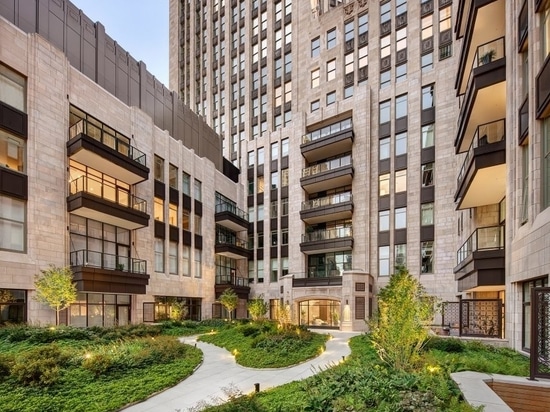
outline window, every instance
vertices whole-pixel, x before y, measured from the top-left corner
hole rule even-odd
[[[395,67],[395,79],[396,83],[402,82],[402,81],[406,80],[407,76],[407,64],[405,63]]]
[[[326,98],[326,105],[328,106],[334,103],[335,103],[336,99],[336,93],[337,92],[333,91],[329,93],[327,93]]]
[[[0,195],[0,250],[7,250],[20,252],[24,252],[26,247],[26,239],[25,202],[8,197]]]
[[[380,57],[382,58],[386,57],[390,55],[390,43],[391,45],[390,34],[386,36],[381,38],[380,41],[380,48],[381,52]]]
[[[422,110],[433,108],[435,103],[434,100],[434,85],[433,84],[422,87]]]
[[[258,283],[263,283],[264,281],[264,269],[263,260],[258,260],[257,263],[257,279]]]
[[[26,151],[26,141],[2,130],[0,130],[0,167],[3,167],[25,173],[26,169],[26,163],[25,159]]]
[[[190,231],[190,211],[185,209],[182,209],[182,229],[189,231]]]
[[[354,37],[354,22],[355,21],[351,20],[347,22],[346,22],[344,26],[344,31],[345,35],[344,39],[346,42],[353,39]]]
[[[452,56],[452,44],[448,44],[446,45],[440,46],[439,51],[439,60],[443,60]]]
[[[421,242],[421,273],[433,273],[433,241],[428,241],[426,242]]]
[[[434,124],[430,124],[428,125],[422,126],[422,149],[435,146],[434,145]]]
[[[278,142],[275,142],[271,144],[271,160],[277,160],[279,156],[279,146]]]
[[[333,80],[336,76],[336,59],[334,59],[332,60],[327,62],[326,67],[327,72],[326,75],[326,80],[328,81]]]
[[[288,232],[288,228],[286,228],[281,230],[281,244],[284,245],[288,245],[289,236]]]
[[[402,229],[406,228],[406,207],[401,207],[403,208],[396,208],[395,211],[395,229]]]
[[[275,172],[271,172],[271,189],[277,189],[279,185],[279,175],[278,171],[273,171]]]
[[[319,56],[320,52],[320,37],[316,37],[315,39],[311,40],[311,57],[314,58]]]
[[[258,249],[263,249],[264,247],[264,238],[263,233],[258,233],[258,243],[257,245]]]
[[[258,205],[257,206],[257,221],[263,221],[264,219],[264,205],[262,204]]]
[[[177,190],[178,188],[178,184],[177,179],[178,175],[178,171],[177,167],[171,164],[169,164],[169,187]]]
[[[421,226],[426,226],[433,225],[434,223],[434,202],[429,202],[431,203],[427,203],[421,204]]]
[[[282,30],[278,29],[280,30],[275,31],[275,50],[277,50],[281,48],[282,42]]]
[[[291,102],[292,98],[292,83],[293,82],[289,81],[285,83],[284,87],[285,91],[284,96],[284,102],[287,103]]]
[[[285,45],[287,45],[291,43],[292,37],[292,28],[290,23],[285,26]]]
[[[353,72],[354,70],[354,54],[352,53],[345,55],[344,59],[345,65],[345,71],[344,69],[345,74],[348,74]]]
[[[390,190],[390,175],[388,174],[384,174],[379,176],[379,196],[383,196],[391,194],[390,193],[389,188]]]
[[[336,29],[334,28],[327,32],[327,49],[330,49],[336,45]]]
[[[395,104],[395,117],[396,119],[404,117],[406,117],[408,108],[407,105],[407,94],[403,94],[405,95],[398,96],[396,97]]]
[[[154,179],[160,181],[160,182],[164,182],[164,159],[160,158],[159,156],[155,155],[154,158]]]
[[[407,10],[407,0],[396,0],[396,8],[395,15],[398,16],[406,12]]]
[[[542,171],[542,197],[543,195],[542,204],[542,208],[547,208],[550,204],[550,117],[547,117],[542,124],[542,132],[543,148]]]
[[[281,140],[281,156],[283,157],[288,156],[289,152],[289,138],[286,138]]]
[[[389,276],[390,272],[389,255],[389,246],[380,246],[379,249],[379,257],[378,255],[379,261],[379,276]]]
[[[154,219],[161,222],[164,222],[164,203],[162,199],[155,196],[154,201]]]
[[[380,23],[382,24],[388,21],[390,21],[391,17],[391,2],[389,1],[380,5]]]
[[[257,179],[257,193],[263,193],[265,188],[264,187],[264,176],[258,176]]]
[[[270,216],[275,217],[278,215],[278,202],[279,201],[275,200],[271,202],[270,209]]]
[[[406,248],[406,244],[396,244],[394,249],[395,249],[394,253],[395,266],[406,266],[407,260],[406,258],[407,254]]]
[[[169,273],[177,275],[178,273],[178,243],[176,242],[170,242],[169,245]]]
[[[289,213],[289,209],[288,198],[284,198],[282,199],[281,200],[281,216],[287,216]]]
[[[310,107],[311,112],[315,112],[315,111],[319,110],[320,106],[320,101],[318,100],[314,100],[316,101],[311,102]]]
[[[258,157],[257,155],[258,165],[263,165],[264,163],[264,148],[262,147],[260,148],[258,148],[257,151]]]
[[[24,77],[13,71],[0,63],[0,101],[22,112],[26,113],[26,81]]]
[[[446,6],[448,7],[441,8],[439,11],[439,29],[440,33],[444,31],[452,29],[451,28],[451,6]]]
[[[422,18],[421,23],[421,36],[422,40],[428,39],[429,38],[433,36],[433,15],[431,14]]]
[[[311,72],[311,88],[315,88],[319,86],[320,73],[320,69],[316,69]]]
[[[550,53],[550,8],[547,8],[541,12],[541,43],[541,47],[542,57],[541,61],[544,61]],[[1,96],[0,99],[1,101]]]
[[[292,55],[291,53],[287,53],[284,57],[284,63],[285,71],[284,69],[285,74],[290,74],[292,70]]]
[[[368,32],[368,14],[367,13],[360,15],[358,18],[358,34],[360,37]]]
[[[354,87],[355,86],[351,85],[344,88],[344,99],[346,99],[352,97],[354,92]]]
[[[524,224],[528,221],[529,199],[529,144],[525,144],[520,147],[522,160],[521,169],[521,179],[520,184],[522,187],[521,203],[520,214],[520,223]]]
[[[424,73],[429,71],[433,69],[433,53],[431,52],[421,56],[421,64],[422,72]]]
[[[200,235],[202,235],[202,217],[199,215],[195,214],[194,217],[194,226],[193,230],[195,234]]]
[[[278,244],[278,231],[276,230],[272,231],[271,232],[271,246],[277,246]]]
[[[195,278],[201,278],[202,276],[202,251],[198,249],[194,249],[195,269]]]
[[[395,172],[395,193],[403,192],[407,190],[407,171],[405,168],[404,170],[400,170]]]
[[[389,138],[384,138],[379,140],[379,160],[389,159],[390,155],[390,138],[388,137]]]
[[[184,172],[182,172],[182,190],[185,195],[190,196],[191,196],[191,192],[190,183],[191,179],[190,175]]]
[[[386,70],[380,74],[380,88],[382,89],[389,86],[391,81],[391,70]]]
[[[178,224],[178,206],[173,204],[169,204],[169,224],[173,226],[177,226]]]
[[[155,246],[155,272],[164,272],[164,239],[161,239],[155,238],[154,244]]]
[[[390,118],[391,110],[390,106],[391,102],[390,100],[386,100],[388,101],[381,102],[379,106],[379,114],[380,116],[379,123],[382,124],[390,122]]]
[[[434,184],[434,164],[432,161],[431,163],[427,163],[422,165],[421,167],[422,177],[422,187],[426,187],[431,186]]]
[[[254,151],[250,151],[249,153],[248,151],[248,166],[249,168],[254,166],[255,162],[255,153]]]
[[[199,180],[195,179],[194,182],[194,199],[198,201],[202,201],[202,184]]]
[[[368,64],[368,46],[365,46],[358,49],[358,66],[360,69],[367,66]]]
[[[408,28],[404,27],[396,31],[396,51],[400,51],[401,50],[406,49],[407,45],[407,29]]]
[[[289,182],[289,169],[287,168],[281,170],[281,187],[285,187],[288,186]]]
[[[191,275],[190,254],[190,246],[184,245],[183,244],[182,257],[182,275],[185,276],[189,276]]]
[[[386,231],[390,230],[390,218],[389,220],[390,215],[390,211],[388,210],[382,210],[384,211],[379,211],[379,232]]]
[[[276,258],[272,259],[271,260],[271,269],[270,274],[271,272],[270,278],[270,282],[277,282],[278,280],[278,259]]]
[[[395,139],[395,156],[398,156],[403,155],[407,153],[407,134],[408,133],[404,132],[402,133],[396,134]]]

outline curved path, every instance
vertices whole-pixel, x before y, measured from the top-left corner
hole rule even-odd
[[[260,385],[260,390],[266,389],[311,376],[323,369],[337,364],[346,356],[350,354],[348,339],[361,333],[351,332],[329,331],[333,338],[326,342],[326,351],[316,358],[293,367],[274,369],[253,369],[239,366],[228,351],[210,344],[196,341],[196,336],[181,338],[182,342],[192,345],[196,344],[203,352],[203,362],[193,374],[175,386],[152,397],[147,400],[124,409],[125,412],[187,412],[191,407],[194,411],[197,406],[204,402],[211,404],[217,403],[216,400],[225,400],[227,397],[222,388],[234,388],[244,394],[254,391],[256,382]]]

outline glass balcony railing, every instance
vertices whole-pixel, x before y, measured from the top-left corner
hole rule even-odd
[[[146,200],[140,198],[130,194],[128,191],[110,183],[102,180],[98,178],[87,175],[83,175],[71,181],[69,191],[71,195],[82,192],[88,193],[101,198],[118,204],[125,207],[133,209],[140,212],[147,213],[147,204]]]
[[[352,237],[352,227],[341,227],[339,228],[335,228],[322,230],[318,230],[310,232],[303,234],[302,238],[302,242],[308,242],[328,240],[334,239],[347,238]]]
[[[242,210],[234,205],[227,202],[224,202],[216,204],[216,208],[215,213],[229,212],[247,221],[248,221],[248,213]]]
[[[457,265],[461,264],[464,261],[474,252],[485,250],[495,250],[504,249],[504,240],[505,226],[493,226],[489,227],[477,228],[473,233],[460,248],[457,252]]]
[[[352,120],[353,119],[349,118],[322,128],[311,132],[302,136],[302,144],[308,143],[316,140],[323,139],[330,136],[353,128]]]
[[[249,249],[249,244],[248,240],[240,239],[234,234],[221,231],[216,231],[216,245],[230,245],[245,249]]]
[[[79,266],[113,270],[139,274],[147,274],[147,261],[145,260],[131,258],[127,256],[123,256],[87,250],[79,250],[70,252],[70,266]]]
[[[302,169],[302,177],[307,177],[316,175],[322,173],[326,171],[338,169],[338,168],[351,165],[352,161],[352,158],[350,154],[344,156],[321,163]]]
[[[225,285],[244,286],[248,287],[249,283],[247,278],[238,277],[237,275],[233,274],[216,274],[215,283],[217,285]]]
[[[105,128],[98,122],[93,123],[83,119],[82,119],[69,128],[69,140],[81,133],[83,133],[111,148],[121,154],[145,166],[146,166],[146,154],[129,144],[129,140],[127,137],[111,132]]]
[[[474,148],[485,146],[505,140],[505,119],[501,119],[496,121],[478,126],[474,135],[472,141],[458,175],[457,181],[457,185],[460,185],[465,175],[469,165],[474,155]]]
[[[344,192],[346,193],[341,193],[330,196],[310,200],[302,202],[302,206],[301,210],[305,211],[327,206],[337,205],[342,203],[351,202],[352,200],[352,192]]]

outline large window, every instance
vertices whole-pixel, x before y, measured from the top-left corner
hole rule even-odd
[[[182,172],[182,190],[185,195],[190,196],[191,196],[191,176],[188,174],[184,172]]]
[[[421,242],[421,273],[433,273],[433,241],[427,241],[425,242]]]
[[[389,276],[390,272],[390,268],[389,253],[390,247],[388,246],[380,246],[379,249],[379,254],[378,258],[379,264],[379,271],[378,275],[381,276]]]
[[[542,31],[541,35],[542,41],[541,49],[542,55],[542,60],[543,62],[550,53],[550,7],[547,7],[541,14],[541,29]]]
[[[169,164],[169,187],[177,190],[178,188],[178,171],[177,167],[171,164]]]
[[[422,126],[422,149],[435,146],[434,145],[434,124],[430,124],[428,125]]]
[[[27,295],[25,290],[9,289],[0,289],[0,325],[3,325],[7,323],[21,323],[27,321],[26,313]]]
[[[330,49],[336,45],[336,30],[335,28],[330,30],[327,33],[327,39],[326,37],[327,43],[327,49]]]
[[[169,273],[172,274],[177,275],[178,273],[178,243],[176,242],[172,242],[172,240],[169,244]]]
[[[421,204],[421,225],[424,226],[433,225],[434,223],[434,204],[435,203],[432,202],[428,203]]]
[[[25,226],[26,221],[25,216],[25,202],[8,197],[0,195],[0,250],[7,250],[20,252],[24,252],[26,243],[25,236],[26,231]]]
[[[390,215],[390,211],[388,210],[381,210],[383,211],[379,211],[379,230],[380,232],[384,231],[388,231],[390,228],[390,218],[389,220]]]
[[[156,238],[154,242],[155,252],[155,272],[160,272],[160,273],[164,272],[164,256],[165,252],[164,239],[162,239]]]
[[[317,37],[311,41],[311,57],[314,58],[319,56],[320,52],[320,39],[321,38]]]
[[[190,250],[190,246],[184,245],[183,244],[182,257],[182,262],[181,260],[182,266],[182,275],[185,276],[190,276],[191,274]]]
[[[407,171],[405,168],[404,170],[400,170],[395,172],[395,193],[403,192],[407,190]]]
[[[0,166],[24,173],[26,169],[26,163],[25,159],[26,149],[26,144],[25,140],[19,138],[0,129]]]
[[[340,317],[341,309],[339,301],[321,299],[323,300],[310,300],[299,302],[300,318],[300,325],[304,325],[314,327],[338,327],[340,324]]]
[[[379,160],[388,159],[390,156],[390,138],[388,137],[379,140]]]
[[[406,207],[401,207],[403,208],[396,208],[395,211],[395,229],[405,229],[407,220],[406,217]]]
[[[391,194],[390,193],[390,175],[388,174],[384,174],[379,176],[379,196],[383,196]]]
[[[0,65],[0,101],[22,112],[26,112],[26,81],[24,77],[1,64]]]
[[[422,110],[428,109],[434,107],[435,103],[434,100],[434,85],[432,84],[430,85],[424,86],[422,89]]]
[[[96,326],[107,327],[127,325],[130,321],[131,307],[131,295],[113,294],[89,293],[78,293],[77,300],[69,306],[69,325],[79,327],[89,327]]]
[[[198,249],[194,249],[194,256],[195,262],[194,260],[195,266],[195,278],[201,278],[202,276],[202,251]]]
[[[164,159],[160,158],[159,156],[155,155],[154,158],[154,179],[160,181],[160,182],[164,182]]]
[[[396,134],[395,139],[395,155],[398,156],[403,155],[407,153],[407,134],[408,133],[404,132],[402,133]]]
[[[422,187],[428,187],[433,185],[434,183],[434,164],[435,163],[432,162],[424,164],[421,166],[422,178]]]

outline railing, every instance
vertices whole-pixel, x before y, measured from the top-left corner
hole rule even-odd
[[[239,239],[236,235],[232,233],[228,233],[217,230],[216,233],[216,245],[230,245],[245,249],[249,249],[249,245],[248,240]]]
[[[79,250],[70,252],[70,266],[79,266],[113,270],[139,274],[147,274],[147,261],[145,260],[131,258],[127,256],[123,256],[87,250]]]
[[[352,120],[353,119],[349,118],[322,128],[311,132],[302,136],[302,144],[308,143],[316,140],[323,139],[330,136],[353,128]]]
[[[147,214],[147,201],[131,194],[126,190],[118,187],[110,183],[88,175],[84,175],[70,182],[70,186],[69,191],[71,195],[82,192],[85,192],[128,208],[130,208]]]
[[[229,212],[247,221],[249,217],[247,212],[246,212],[242,210],[236,206],[227,202],[222,202],[224,203],[220,203],[216,204],[215,214],[216,213]]]
[[[307,267],[307,278],[322,278],[331,277],[342,276],[343,271],[347,270],[351,270],[351,263],[345,263],[341,264],[338,264],[330,266],[318,267],[314,266],[310,267]]]
[[[249,282],[247,278],[238,277],[236,274],[217,274],[215,280],[215,284],[218,285],[225,285],[244,286],[248,287]]]
[[[351,165],[352,161],[352,158],[349,154],[344,156],[305,168],[302,171],[302,177],[306,177],[313,176],[326,171],[338,169],[338,168]]]
[[[495,250],[504,249],[504,233],[505,226],[501,225],[502,226],[495,226],[480,228],[476,229],[473,233],[460,248],[457,252],[457,266],[465,260],[475,251],[488,250]]]
[[[472,141],[458,175],[457,180],[457,186],[459,186],[465,175],[471,160],[474,156],[474,149],[478,147],[484,146],[505,140],[506,131],[505,130],[505,119],[502,119],[478,126],[474,135]]]
[[[328,206],[335,205],[352,201],[352,192],[345,192],[329,196],[315,199],[302,202],[302,206],[301,210],[304,211],[318,208]]]
[[[342,227],[340,228],[336,228],[323,230],[319,230],[303,234],[302,237],[302,242],[307,242],[320,241],[334,239],[347,238],[352,237],[352,227]]]
[[[69,128],[69,139],[70,139],[82,133],[94,139],[115,150],[119,153],[145,166],[146,166],[146,154],[129,144],[129,139],[124,136],[124,138],[116,136],[99,126],[82,118],[81,120]]]

